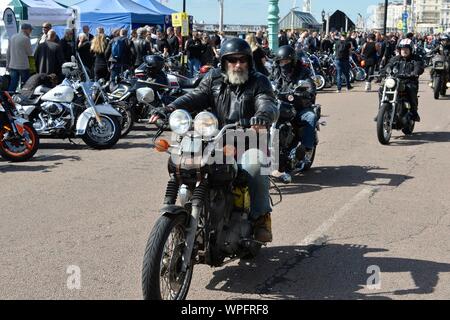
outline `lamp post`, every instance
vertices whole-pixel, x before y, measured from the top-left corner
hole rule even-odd
[[[279,20],[279,8],[278,6],[279,0],[269,0],[268,17],[268,29],[269,43],[270,49],[274,51],[278,49],[278,42]]]
[[[326,12],[325,14],[324,8],[321,13],[322,21],[323,22],[322,27],[322,32],[325,32],[326,27],[325,26],[326,20],[325,22],[325,18]]]
[[[224,0],[217,0],[219,1],[220,9],[220,20],[219,31],[221,32],[223,31],[224,15]]]
[[[388,0],[385,0],[384,13],[384,35],[388,34],[387,33],[387,21],[388,5]]]

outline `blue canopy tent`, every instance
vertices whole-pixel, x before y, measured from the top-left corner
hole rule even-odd
[[[111,34],[114,29],[120,28],[131,29],[141,25],[162,24],[164,23],[164,16],[159,13],[130,0],[87,0],[71,5],[71,7],[77,9],[80,15],[80,26],[88,25],[93,32],[98,27],[103,27],[106,34]],[[62,0],[56,1],[61,2],[65,2]]]
[[[158,12],[161,16],[170,15],[176,12],[176,11],[169,8],[163,5],[157,1],[155,0],[134,0],[132,1],[151,10],[152,11]]]

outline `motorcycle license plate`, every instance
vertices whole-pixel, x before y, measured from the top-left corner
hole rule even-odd
[[[185,137],[184,137],[181,143],[181,149],[183,153],[200,153],[202,150],[202,140],[199,138],[194,138],[187,136]]]

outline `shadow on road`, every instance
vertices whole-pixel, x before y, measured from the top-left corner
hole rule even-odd
[[[301,176],[295,176],[292,183],[287,185],[277,184],[283,194],[296,194],[301,193],[314,192],[329,188],[346,187],[354,187],[364,185],[372,185],[397,187],[406,181],[414,177],[398,174],[378,172],[379,171],[388,170],[384,168],[364,166],[348,165],[350,166],[326,167],[315,167]]]
[[[340,244],[329,244],[324,246],[307,248],[296,246],[273,247],[263,248],[259,256],[254,260],[249,261],[241,260],[238,266],[228,266],[213,272],[213,277],[206,288],[210,290],[221,291],[242,294],[253,294],[266,295],[272,298],[279,299],[390,299],[387,294],[397,296],[401,300],[403,295],[426,294],[432,294],[439,281],[439,272],[450,272],[450,264],[404,258],[386,257],[365,257],[369,254],[387,252],[387,249],[371,248],[364,245]],[[383,273],[409,273],[416,287],[408,288],[399,288],[395,291],[386,292],[387,287],[392,288],[397,284],[383,282]],[[368,268],[376,265],[380,271],[381,287],[375,291],[367,290],[367,284],[375,284],[368,279],[375,273]],[[365,293],[357,292],[365,288]]]
[[[441,143],[450,142],[450,132],[417,132],[413,134],[406,136],[401,136],[394,139],[391,143],[391,145],[402,146],[411,146],[424,144],[431,143]]]
[[[0,159],[0,173],[13,172],[40,172],[44,173],[51,172],[51,170],[63,164],[62,160],[72,162],[77,161],[81,161],[81,158],[77,156],[51,155],[39,155],[26,162],[22,163],[14,163],[5,161]],[[47,162],[53,162],[52,164],[34,165],[36,163],[45,163]]]

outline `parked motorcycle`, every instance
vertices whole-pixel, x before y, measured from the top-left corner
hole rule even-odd
[[[234,157],[236,149],[232,146],[224,146],[220,143],[227,130],[242,128],[240,124],[228,124],[219,131],[217,118],[209,112],[200,112],[193,122],[189,113],[183,110],[176,110],[171,115],[169,121],[171,129],[177,136],[177,144],[171,145],[165,140],[156,141],[156,150],[171,153],[168,166],[170,177],[166,191],[164,206],[160,211],[161,215],[152,230],[145,251],[142,274],[143,299],[166,300],[184,300],[188,293],[195,264],[204,264],[215,267],[222,266],[226,258],[249,258],[257,255],[263,243],[256,241],[253,236],[253,225],[249,219],[250,201],[247,177],[244,171],[239,170]],[[209,160],[216,157],[219,152],[228,159],[223,165]],[[195,133],[188,132],[194,124]],[[195,155],[202,155],[197,163]],[[181,204],[175,205],[178,197]]]
[[[95,104],[94,100],[98,95],[102,87],[99,82],[90,82],[89,77],[80,59],[78,59],[86,78],[89,81],[78,81],[74,82],[66,78],[61,85],[49,90],[39,87],[34,91],[38,96],[32,99],[17,94],[13,97],[20,115],[31,122],[34,128],[41,137],[69,139],[76,137],[81,137],[84,142],[89,146],[96,149],[103,149],[110,148],[116,144],[120,137],[121,129],[121,114],[109,104]]]
[[[379,142],[384,145],[389,144],[393,129],[402,131],[405,135],[409,135],[413,133],[415,125],[411,111],[411,106],[408,100],[407,94],[405,90],[405,80],[412,78],[414,76],[400,74],[398,67],[391,68],[389,65],[386,69],[386,78],[383,85],[383,91],[377,118],[377,134]]]
[[[33,127],[30,122],[25,120],[18,115],[13,100],[7,91],[0,91],[0,155],[3,159],[14,162],[22,162],[28,160],[34,156],[39,147],[39,137],[36,131]]]

